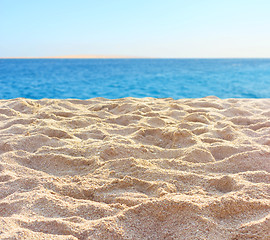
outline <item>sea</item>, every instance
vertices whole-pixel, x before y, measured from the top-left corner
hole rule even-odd
[[[37,99],[47,98],[64,99],[74,98],[79,99],[87,99],[97,97],[102,97],[110,99],[115,99],[127,97],[132,97],[141,98],[146,97],[179,99],[184,98],[199,98],[209,96],[216,96],[220,98],[270,98],[270,59],[0,59],[0,99],[26,98]]]

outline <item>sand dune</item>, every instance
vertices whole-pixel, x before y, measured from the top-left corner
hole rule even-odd
[[[86,100],[40,100],[18,99],[0,100],[0,239],[7,239],[235,239],[270,239],[270,99],[232,99],[222,100],[215,97],[208,97],[200,99],[184,99],[180,100],[147,98],[141,99],[128,98],[116,100],[109,100],[101,98]]]

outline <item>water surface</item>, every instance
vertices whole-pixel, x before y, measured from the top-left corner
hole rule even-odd
[[[111,99],[126,97],[152,97],[163,98],[170,97],[175,99],[184,98],[196,98],[214,95],[223,98],[270,98],[270,59],[0,59],[0,99],[8,99],[22,97],[35,99],[46,98],[57,98],[61,99],[70,98],[86,99],[96,97],[103,97]]]

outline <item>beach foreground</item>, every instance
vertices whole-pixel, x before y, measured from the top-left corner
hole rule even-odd
[[[215,97],[209,97],[200,99],[184,99],[180,100],[147,98],[141,99],[129,98],[114,100],[99,98],[87,100],[35,100],[23,99],[1,100],[0,105],[0,239],[236,239],[270,239],[270,99],[230,99],[222,100]]]

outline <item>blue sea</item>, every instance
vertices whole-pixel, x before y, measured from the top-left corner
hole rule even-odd
[[[213,95],[222,98],[270,98],[270,59],[0,59],[0,99],[8,99],[20,97],[35,99],[48,98],[53,98],[64,99],[68,98],[87,99],[95,97],[102,97],[112,99],[127,97],[148,97],[165,98],[170,97],[175,99],[186,98],[198,98]]]

